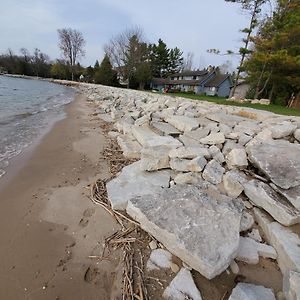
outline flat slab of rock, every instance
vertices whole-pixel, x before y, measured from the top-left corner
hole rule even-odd
[[[268,216],[260,210],[254,207],[254,212],[256,220],[262,229],[266,237],[268,242],[274,247],[276,251],[278,256],[277,258],[278,264],[283,274],[291,270],[298,272],[300,272],[300,253],[299,249],[300,247],[300,239],[298,235],[287,228],[274,221]]]
[[[159,137],[159,135],[155,133],[148,127],[136,126],[132,126],[132,134],[136,139],[142,146],[147,146],[147,142],[153,138],[158,137]]]
[[[299,300],[300,298],[300,273],[292,271],[290,271],[285,274],[283,282],[283,292],[286,298],[286,300]]]
[[[109,182],[106,185],[108,197],[112,207],[115,210],[125,210],[128,202],[131,198],[142,195],[149,194],[159,191],[164,187],[168,187],[170,179],[170,173],[167,171],[161,171],[153,173],[146,172],[142,170],[140,160],[128,166],[124,167],[120,175]]]
[[[276,300],[275,296],[272,290],[264,287],[265,286],[260,286],[252,284],[244,283],[238,283],[236,287],[234,288],[230,297],[229,296],[229,300]]]
[[[167,122],[176,128],[181,131],[190,131],[198,128],[199,127],[199,123],[196,118],[191,118],[184,116],[168,116],[170,117],[166,117],[165,120]]]
[[[284,189],[288,189],[292,187],[300,186],[300,144],[294,144],[290,143],[287,141],[281,141],[271,141],[259,144],[256,144],[246,148],[248,155],[248,159],[259,169],[272,181],[278,186]]]
[[[265,210],[277,221],[286,226],[289,226],[300,222],[300,212],[296,209],[287,201],[280,195],[269,186],[267,184],[255,179],[243,183],[244,188],[244,192],[249,199],[257,206]]]
[[[225,124],[229,126],[234,126],[240,122],[250,120],[236,115],[233,115],[222,112],[217,112],[219,113],[210,114],[206,115],[206,118],[214,121],[220,123]]]
[[[245,149],[239,149],[235,148],[237,149],[232,149],[226,156],[226,162],[229,169],[237,168],[242,169],[248,166],[247,154],[246,153]]]
[[[136,141],[129,138],[125,136],[118,136],[117,139],[118,144],[120,147],[122,151],[124,156],[129,159],[139,159],[141,156],[141,150],[142,148],[140,144]]]
[[[205,144],[211,145],[222,144],[225,142],[225,137],[223,132],[220,132],[216,133],[211,133],[207,136],[201,139],[200,138],[200,143]]]
[[[189,159],[193,159],[199,156],[203,156],[206,158],[210,158],[211,156],[209,149],[199,146],[195,146],[191,147],[180,147],[176,149],[171,150],[169,153],[169,157],[172,158]]]
[[[178,130],[173,126],[168,123],[162,122],[161,122],[155,121],[157,122],[152,122],[151,125],[160,132],[164,135],[180,135],[181,132]]]
[[[296,209],[300,210],[300,186],[294,187],[287,190],[282,189],[273,184],[270,185],[274,188],[274,189],[288,200]]]
[[[184,300],[188,299],[193,300],[202,300],[201,294],[199,290],[197,288],[193,280],[193,278],[190,271],[185,268],[182,268],[171,282],[169,286],[166,289],[163,294],[163,298],[171,300]]]
[[[241,215],[241,207],[235,204],[231,201],[217,201],[202,190],[194,186],[184,185],[179,185],[158,193],[134,198],[129,201],[127,208],[127,213],[141,224],[141,227],[152,235],[165,246],[168,250],[210,280],[221,273],[227,268],[234,257],[236,256],[239,244],[239,235]]]
[[[203,172],[203,178],[211,183],[216,184],[218,184],[222,182],[222,178],[225,171],[225,170],[217,161],[213,159],[207,164]]]

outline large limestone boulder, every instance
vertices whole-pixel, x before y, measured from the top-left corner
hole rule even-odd
[[[176,128],[181,131],[190,131],[198,128],[199,126],[197,119],[184,116],[180,116],[176,115],[178,116],[170,116],[165,118],[166,123],[167,122]]]
[[[296,209],[300,210],[300,186],[294,187],[287,190],[282,189],[273,184],[270,185],[275,189],[275,190],[286,198]]]
[[[246,181],[247,181],[244,174],[239,171],[235,170],[233,170],[226,172],[226,173],[223,177],[224,188],[225,188],[227,195],[233,198],[236,198],[243,192],[244,188],[242,183]]]
[[[250,200],[257,206],[262,208],[268,212],[273,218],[285,226],[289,226],[300,222],[300,212],[296,209],[288,202],[268,185],[258,180],[254,179],[243,183],[245,193]]]
[[[220,132],[216,133],[211,133],[207,136],[201,139],[200,138],[200,143],[205,144],[211,145],[222,144],[225,142],[225,137],[223,132]]]
[[[300,245],[300,239],[298,235],[287,228],[274,221],[268,216],[260,210],[258,208],[254,208],[254,212],[256,220],[263,231],[268,242],[274,247],[276,251],[278,256],[277,258],[278,264],[283,274],[291,270],[293,271],[300,272],[300,253],[299,249]]]
[[[142,170],[140,160],[128,166],[124,167],[122,171],[119,176],[113,179],[109,182],[106,185],[108,197],[112,207],[115,210],[125,210],[128,202],[132,198],[141,195],[152,193],[159,191],[163,188],[169,186],[170,177],[170,173],[167,171],[161,171],[153,173],[146,172]]]
[[[163,294],[163,298],[171,300],[184,300],[188,299],[193,300],[202,300],[201,294],[199,290],[197,288],[193,280],[191,273],[188,269],[184,268],[182,268],[166,289]]]
[[[229,169],[237,168],[242,169],[247,167],[248,165],[247,155],[245,149],[239,149],[235,148],[237,149],[233,149],[227,154],[226,158],[226,162]]]
[[[276,299],[272,290],[264,287],[265,286],[260,286],[252,284],[246,283],[238,283],[236,287],[234,288],[230,297],[229,296],[229,300],[276,300]]]
[[[283,285],[283,291],[284,295],[286,298],[286,300],[299,300],[300,298],[300,273],[292,271],[288,271],[284,276]]]
[[[222,182],[222,178],[225,171],[225,170],[217,161],[213,159],[207,164],[203,172],[203,178],[209,182],[213,184],[218,184]]]
[[[278,186],[284,189],[288,189],[300,185],[300,144],[293,144],[286,141],[270,141],[263,143],[254,145],[246,148],[248,155],[248,159],[259,169],[272,181]]]
[[[224,200],[221,196],[219,201],[205,193],[205,191],[194,186],[184,185],[180,185],[158,193],[137,197],[130,200],[127,207],[127,213],[141,224],[141,227],[152,235],[159,241],[172,253],[177,256],[187,264],[198,271],[204,276],[210,280],[225,270],[237,253],[239,242],[239,236],[241,216],[241,207],[230,200]]]
[[[290,122],[282,122],[284,123],[280,124],[270,127],[270,129],[272,132],[272,136],[274,139],[278,139],[283,138],[292,134],[297,127]]]

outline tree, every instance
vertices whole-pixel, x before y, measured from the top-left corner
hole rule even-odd
[[[95,74],[95,83],[111,86],[117,86],[118,84],[117,74],[116,71],[114,71],[111,63],[109,58],[107,54],[106,54],[99,67],[96,71]]]
[[[252,53],[249,49],[249,45],[251,40],[252,34],[254,30],[258,25],[258,17],[261,11],[261,9],[262,5],[268,0],[224,0],[227,2],[239,3],[242,7],[242,9],[249,11],[251,16],[250,21],[249,27],[246,28],[241,31],[246,34],[246,38],[243,39],[244,45],[245,46],[241,47],[239,51],[241,58],[236,77],[234,85],[232,92],[233,97],[234,96],[237,85],[239,81],[240,76],[243,71],[244,64],[247,54]]]
[[[35,47],[34,53],[32,59],[33,70],[35,75],[38,76],[40,76],[47,77],[49,73],[49,56],[41,51],[40,49],[36,48]]]
[[[74,80],[74,67],[81,57],[85,55],[84,45],[85,47],[85,41],[83,37],[82,33],[74,29],[68,28],[64,28],[62,29],[58,29],[59,42],[58,45],[64,58],[67,60],[70,66],[71,72],[72,80]]]
[[[194,55],[194,53],[192,52],[188,52],[185,58],[183,59],[182,68],[185,71],[191,71],[193,67]]]
[[[179,48],[175,47],[176,48],[170,49],[169,60],[169,62],[167,70],[168,70],[168,75],[170,75],[179,72],[182,68],[183,60],[183,56],[182,58],[183,53]]]
[[[50,73],[53,78],[62,79],[69,79],[70,73],[70,69],[68,65],[65,61],[61,60],[56,60],[56,61],[51,67]]]

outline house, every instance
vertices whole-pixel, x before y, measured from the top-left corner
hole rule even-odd
[[[250,86],[246,81],[242,81],[237,84],[236,89],[234,95],[233,94],[233,85],[231,86],[230,97],[233,97],[237,99],[245,99],[248,91],[250,87]]]
[[[202,94],[222,96],[224,97],[229,96],[230,90],[232,83],[230,75],[219,75],[214,68],[207,68],[209,69],[190,71],[183,71],[179,73],[173,74],[166,79],[162,78],[154,78],[152,81],[151,87],[161,91],[165,89],[179,90],[185,92],[193,92],[196,94]]]

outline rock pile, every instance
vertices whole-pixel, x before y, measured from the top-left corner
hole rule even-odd
[[[300,223],[300,118],[280,115],[252,109],[218,105],[206,102],[191,101],[187,99],[135,91],[86,84],[79,87],[90,100],[95,102],[99,117],[113,125],[114,131],[109,135],[115,137],[126,157],[140,160],[124,169],[118,176],[107,184],[108,197],[114,209],[124,210],[169,251],[208,279],[212,279],[230,266],[235,267],[234,259],[257,265],[260,256],[277,260],[284,277],[283,292],[288,300],[300,298],[298,286],[300,269],[300,237],[289,226]],[[275,299],[272,291],[260,286],[238,284],[229,299]],[[163,295],[167,298],[180,299],[178,289],[183,288],[178,278],[191,281],[189,271],[182,269]],[[190,299],[201,299],[201,294],[193,289]],[[255,220],[260,227],[254,229]]]

